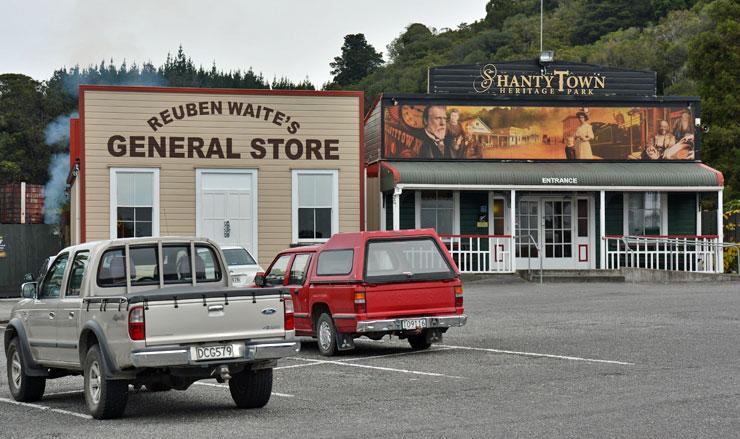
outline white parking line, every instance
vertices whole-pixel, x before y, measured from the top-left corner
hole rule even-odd
[[[376,370],[389,371],[409,374],[429,376],[450,378],[457,379],[465,379],[465,377],[449,375],[438,373],[417,371],[413,370],[401,369],[360,364],[350,363],[341,361],[321,360],[293,357],[297,360],[322,364],[330,364],[351,367],[363,368]]]
[[[516,351],[473,347],[462,346],[444,345],[438,345],[441,347],[445,347],[453,349],[471,350],[513,355],[550,358],[566,360],[599,363],[616,364],[621,365],[634,366],[636,363],[611,360],[607,360],[569,356],[548,354]]]
[[[352,362],[380,358],[400,356],[418,354],[422,354],[432,352],[448,350],[453,348],[433,348],[423,351],[409,351],[386,354],[365,356],[366,357],[357,357],[333,360],[333,361],[344,362]],[[314,363],[300,364],[285,366],[275,367],[274,370],[297,368],[315,366],[323,364],[324,363],[315,362]],[[297,357],[289,357],[285,358],[298,361],[305,361],[305,358]]]
[[[46,397],[51,396],[63,395],[78,394],[82,394],[84,390],[74,390],[70,391],[65,391],[49,393],[44,393],[45,398]]]
[[[6,328],[6,326],[0,326],[0,330],[5,330]]]
[[[224,388],[229,388],[229,386],[227,385],[214,383],[200,382],[196,382],[193,384],[197,385],[213,387]],[[291,398],[295,397],[294,396],[294,395],[282,393],[274,392],[270,393],[275,396]]]
[[[427,354],[431,352],[443,351],[453,349],[448,347],[441,347],[437,348],[431,348],[427,350],[421,351],[411,351],[401,352],[363,357],[350,358],[350,359],[337,360],[337,361],[348,362],[366,360],[378,358],[383,358],[401,356],[419,354]]]
[[[309,363],[307,364],[299,364],[284,366],[275,367],[274,370],[290,369],[294,368],[298,368],[316,366],[321,364],[319,363]]]
[[[54,412],[57,413],[76,417],[84,419],[89,420],[93,419],[92,416],[84,414],[61,409],[53,408],[37,404],[30,403],[20,402],[5,398],[0,398],[0,402],[4,402],[15,405],[33,408],[41,410]]]

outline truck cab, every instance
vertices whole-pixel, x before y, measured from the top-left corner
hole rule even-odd
[[[254,281],[258,287],[287,287],[291,293],[295,309],[294,316],[297,335],[317,337],[320,354],[330,356],[341,350],[354,349],[354,339],[364,336],[377,340],[388,334],[408,340],[413,349],[426,349],[433,343],[441,341],[443,333],[452,327],[463,326],[467,320],[463,306],[463,294],[459,271],[436,232],[431,229],[418,230],[338,233],[321,245],[291,248],[279,253],[264,274],[258,274]]]

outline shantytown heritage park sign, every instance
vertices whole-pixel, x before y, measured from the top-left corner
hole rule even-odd
[[[462,94],[485,95],[508,97],[541,97],[548,98],[567,97],[588,98],[621,97],[654,97],[656,93],[656,72],[628,70],[576,63],[556,62],[549,64],[544,68],[534,61],[489,63],[480,65],[463,65],[435,67],[429,69],[429,92],[443,94]]]

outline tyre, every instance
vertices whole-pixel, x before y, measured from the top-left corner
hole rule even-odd
[[[105,378],[103,363],[103,357],[98,345],[94,345],[88,350],[84,364],[84,395],[89,410],[92,416],[96,419],[109,419],[121,417],[123,414],[127,403],[128,395],[128,382],[120,380],[109,380]]]
[[[337,350],[337,332],[332,317],[327,313],[322,313],[317,321],[316,326],[317,343],[320,354],[324,356],[332,356],[336,354]]]
[[[422,350],[428,349],[432,343],[428,341],[426,332],[425,331],[418,335],[412,335],[407,338],[412,349],[417,351]]]
[[[261,408],[267,404],[271,395],[273,379],[273,369],[247,370],[234,374],[229,381],[229,387],[231,395],[237,407],[243,409]]]
[[[145,385],[148,391],[151,392],[161,392],[168,391],[172,390],[172,386],[169,385],[164,383],[158,382],[156,383],[150,383]]]
[[[44,394],[46,381],[45,377],[36,377],[26,375],[24,362],[20,350],[19,340],[16,336],[11,341],[6,352],[8,381],[10,390],[13,397],[16,401],[25,402],[32,402],[40,400]]]

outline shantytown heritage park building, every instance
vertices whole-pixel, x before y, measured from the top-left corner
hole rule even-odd
[[[721,241],[723,175],[701,162],[700,101],[695,97],[656,96],[656,73],[569,63],[540,64],[534,61],[481,64],[430,68],[427,94],[382,94],[370,109],[365,120],[365,158],[367,165],[367,224],[370,229],[401,229],[433,227],[443,236],[463,272],[504,272],[537,267],[548,269],[609,269],[627,266],[674,270],[722,272],[722,255],[715,245]],[[714,216],[702,215],[701,204],[719,206]]]

